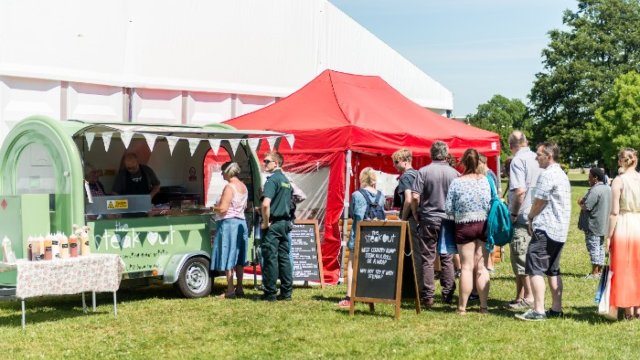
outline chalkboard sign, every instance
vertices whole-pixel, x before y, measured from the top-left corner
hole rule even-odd
[[[320,246],[318,224],[317,220],[296,220],[290,233],[291,241],[291,250],[293,261],[293,281],[319,281],[324,289],[323,268]]]
[[[357,226],[354,263],[353,267],[354,275],[352,294],[354,294],[349,314],[354,315],[354,302],[368,302],[372,311],[374,310],[373,303],[394,303],[396,307],[395,319],[399,318],[400,310],[405,238],[410,235],[407,221],[360,221]],[[416,312],[420,312],[419,302],[416,294]]]

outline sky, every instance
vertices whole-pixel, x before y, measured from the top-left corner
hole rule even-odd
[[[462,117],[476,112],[477,106],[490,100],[493,95],[499,94],[511,99],[516,98],[527,103],[527,96],[535,79],[535,74],[543,71],[541,51],[549,44],[548,32],[553,29],[564,29],[562,22],[563,13],[566,9],[577,10],[577,0],[344,0],[329,0],[333,4],[453,93],[454,104],[453,117]]]

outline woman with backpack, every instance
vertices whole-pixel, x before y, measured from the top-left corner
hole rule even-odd
[[[385,220],[384,209],[385,196],[380,191],[376,190],[377,174],[373,168],[367,167],[361,171],[359,179],[360,183],[360,189],[352,193],[351,198],[350,211],[350,215],[353,220],[349,240],[347,244],[349,251],[349,255],[347,269],[347,290],[345,298],[338,303],[338,306],[342,308],[350,308],[351,304],[351,293],[353,274],[353,267],[355,240],[358,222],[362,220],[372,220],[376,219],[381,220]]]
[[[480,299],[480,313],[488,314],[487,302],[489,289],[489,274],[486,267],[489,255],[485,246],[487,217],[490,208],[491,192],[489,180],[482,172],[478,152],[474,149],[467,149],[461,160],[464,171],[462,176],[453,180],[448,191],[445,206],[445,213],[455,221],[455,240],[461,259],[461,267],[459,299],[457,312],[461,315],[466,314],[467,302],[473,288],[474,279]]]

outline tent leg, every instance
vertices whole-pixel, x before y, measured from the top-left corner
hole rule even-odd
[[[496,165],[497,185],[498,189],[497,192],[498,194],[502,194],[501,183],[501,169],[500,154],[499,154],[497,155],[496,156]]]
[[[342,218],[343,220],[341,236],[341,245],[340,260],[339,264],[340,268],[339,277],[339,282],[341,282],[344,276],[343,269],[343,265],[345,262],[346,245],[345,236],[348,227],[349,207],[349,203],[350,185],[352,169],[352,154],[351,150],[347,150],[345,158],[345,188],[343,204],[343,211]]]

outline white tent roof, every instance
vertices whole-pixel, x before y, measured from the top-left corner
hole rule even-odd
[[[22,0],[0,2],[0,75],[41,78],[139,88],[152,88],[261,95],[279,97],[289,95],[326,68],[358,74],[379,75],[405,95],[424,107],[444,110],[453,108],[452,93],[431,78],[326,0],[245,0],[223,1],[193,0],[82,0]]]

